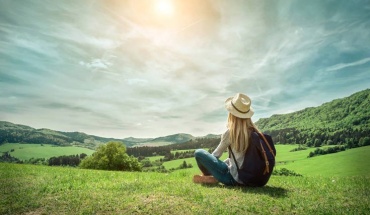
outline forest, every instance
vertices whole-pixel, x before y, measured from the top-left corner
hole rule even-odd
[[[187,142],[155,147],[145,146],[133,147],[127,148],[127,153],[136,157],[142,157],[157,156],[159,155],[171,158],[178,158],[183,153],[177,153],[180,155],[176,156],[176,154],[170,155],[171,151],[178,150],[193,150],[199,148],[211,148],[211,149],[216,147],[220,141],[220,138],[195,138],[197,139],[190,140]],[[183,158],[185,157],[184,155]]]
[[[300,144],[312,147],[318,147],[324,145],[345,145],[349,148],[370,145],[370,127],[370,88],[356,93],[348,97],[331,101],[320,106],[307,108],[303,110],[288,114],[274,115],[268,118],[262,118],[255,123],[260,130],[271,135],[276,144]]]

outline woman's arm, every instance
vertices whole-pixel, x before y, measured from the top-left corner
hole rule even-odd
[[[230,144],[229,135],[229,130],[228,130],[223,134],[221,136],[221,140],[219,144],[215,150],[213,151],[212,155],[218,158],[220,158],[221,157],[223,153],[227,148]]]

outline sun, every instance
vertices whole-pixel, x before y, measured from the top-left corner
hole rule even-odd
[[[157,0],[155,7],[156,11],[159,15],[171,16],[174,12],[174,8],[172,0]]]

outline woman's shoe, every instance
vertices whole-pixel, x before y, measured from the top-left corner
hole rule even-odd
[[[218,183],[218,180],[212,176],[206,176],[198,175],[194,175],[193,178],[193,182],[196,183],[212,184],[214,184]]]

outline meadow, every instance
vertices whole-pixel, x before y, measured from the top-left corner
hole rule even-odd
[[[367,164],[370,162],[369,156],[370,152],[370,146],[351,149],[343,152],[308,158],[307,157],[310,152],[315,150],[317,148],[309,148],[305,150],[296,151],[292,152],[291,150],[298,147],[298,145],[276,145],[277,152],[276,161],[276,169],[286,168],[302,175],[320,176],[330,176],[334,175],[343,176],[348,176],[367,175],[370,170]],[[74,146],[62,147],[46,144],[30,144],[8,143],[0,145],[0,153],[12,150],[13,148],[15,150],[9,154],[21,160],[26,160],[32,158],[49,158],[53,156],[74,155],[83,153],[90,155],[95,151],[88,149]],[[185,161],[187,164],[191,164],[193,167],[189,169],[192,173],[196,173],[198,171],[196,163],[194,158],[184,158],[186,159],[181,159],[164,162],[163,165],[167,170],[177,168]],[[150,161],[158,160],[164,156],[154,156],[152,157],[148,157]],[[226,151],[221,158],[222,161],[228,157],[228,153]],[[188,150],[176,150],[171,153],[190,151]],[[324,146],[321,148],[325,148],[330,146]]]
[[[285,168],[296,172],[305,176],[348,176],[369,175],[370,169],[369,165],[370,161],[369,155],[370,153],[370,146],[351,149],[342,152],[309,158],[308,159],[308,154],[317,148],[309,148],[305,150],[291,152],[291,150],[298,147],[298,145],[275,145],[277,151],[276,162],[276,168],[278,169]],[[190,169],[195,173],[198,171],[195,159],[193,158],[186,158],[184,159],[174,160],[162,163],[166,169],[177,168],[185,161],[194,167]],[[223,160],[228,157],[228,153],[224,153],[220,159]],[[154,158],[159,159],[159,155]],[[327,145],[322,148],[328,147]]]
[[[166,174],[160,173],[83,170],[84,169],[0,163],[0,214],[368,214],[370,210],[369,194],[369,176],[342,177],[338,176],[323,177],[319,176],[296,177],[282,176],[272,176],[267,186],[261,188],[239,187],[229,187],[221,185],[201,185],[192,183],[193,170],[181,170]]]
[[[5,152],[9,152],[12,156],[17,158],[21,160],[27,160],[31,158],[45,158],[47,159],[51,157],[56,156],[54,157],[65,155],[74,155],[84,153],[90,155],[95,151],[90,149],[80,147],[72,146],[57,146],[49,144],[35,144],[7,143],[0,145],[0,153]],[[10,152],[12,149],[15,151]]]
[[[190,158],[164,162],[166,168],[176,168],[184,161],[192,164],[194,168],[179,170],[168,173],[144,172],[127,172],[92,170],[88,170],[66,167],[54,167],[33,165],[0,163],[0,214],[369,214],[370,208],[370,201],[368,195],[370,188],[369,160],[370,146],[350,149],[343,152],[310,158],[306,157],[313,148],[305,150],[290,152],[296,145],[276,145],[277,151],[277,168],[287,168],[303,175],[303,177],[273,175],[267,185],[261,188],[241,187],[228,187],[220,184],[214,185],[201,185],[192,183],[192,176],[199,173],[194,158]],[[225,152],[222,159],[228,157]]]

